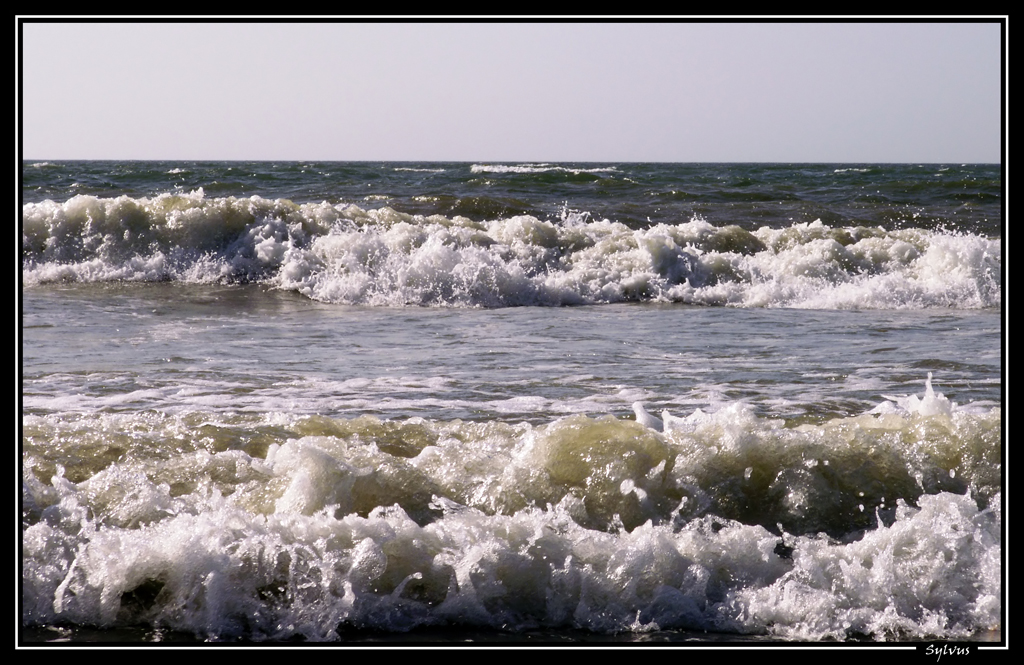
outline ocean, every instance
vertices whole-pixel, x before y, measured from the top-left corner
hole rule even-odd
[[[42,642],[460,642],[1000,641],[1003,616],[1003,182],[999,164],[654,164],[25,161],[22,165],[20,330],[21,640]]]

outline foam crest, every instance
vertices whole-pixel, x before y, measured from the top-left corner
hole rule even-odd
[[[208,639],[336,640],[343,625],[394,631],[449,624],[507,629],[574,628],[597,632],[644,631],[675,628],[769,634],[796,639],[841,639],[858,635],[886,639],[964,638],[999,624],[999,514],[980,510],[966,497],[942,494],[922,498],[919,510],[902,506],[894,521],[847,545],[818,536],[778,536],[761,527],[715,518],[697,519],[677,529],[647,523],[629,532],[599,533],[577,525],[562,506],[493,516],[449,501],[437,503],[444,516],[422,526],[397,507],[375,509],[368,516],[348,515],[337,520],[326,513],[254,515],[222,500],[201,515],[183,514],[133,530],[95,528],[73,548],[55,549],[55,528],[43,521],[26,530],[26,597],[37,601],[25,606],[28,620],[87,622],[107,626],[145,622],[190,632]],[[47,560],[57,569],[43,575]]]
[[[23,616],[27,624],[66,621],[104,626],[155,624],[213,639],[336,639],[342,625],[394,631],[449,624],[506,629],[573,628],[599,632],[644,631],[676,628],[770,634],[797,639],[968,637],[999,624],[1000,409],[878,413],[795,427],[757,417],[749,407],[736,403],[682,417],[663,412],[663,431],[616,417],[569,416],[544,425],[451,421],[204,414],[107,414],[97,417],[26,416],[23,519]]]
[[[935,392],[932,386],[932,373],[929,372],[926,379],[924,396],[920,399],[917,395],[901,396],[884,396],[888,401],[884,402],[873,409],[872,413],[889,413],[898,412],[928,416],[941,415],[950,416],[957,407],[956,402],[950,402],[943,394]]]
[[[574,174],[614,172],[619,169],[612,167],[596,167],[588,169],[567,167],[551,164],[543,163],[539,164],[521,164],[515,165],[493,164],[472,164],[471,173],[534,173],[557,172],[565,172]]]
[[[991,308],[1001,304],[1000,241],[971,235],[919,230],[888,231],[866,228],[830,228],[818,221],[749,232],[734,226],[716,227],[701,219],[640,229],[568,212],[557,223],[524,215],[478,222],[462,217],[408,215],[386,207],[366,210],[353,205],[294,204],[286,200],[208,198],[199,190],[187,195],[162,195],[153,199],[75,197],[60,205],[51,201],[26,205],[23,211],[22,268],[26,285],[65,281],[114,281],[261,282],[324,302],[345,304],[489,307],[655,301],[748,307],[859,308]]]

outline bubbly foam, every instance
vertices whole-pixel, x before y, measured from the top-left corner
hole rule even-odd
[[[23,211],[23,275],[26,285],[65,281],[259,281],[327,303],[489,307],[647,301],[750,307],[855,308],[987,308],[1001,305],[1000,241],[977,236],[911,229],[831,228],[818,221],[749,232],[734,226],[718,228],[701,219],[637,230],[607,220],[587,221],[587,214],[572,213],[559,223],[523,216],[477,222],[461,217],[407,215],[386,207],[367,210],[351,205],[295,204],[285,200],[206,198],[201,189],[189,194],[165,194],[152,199],[75,197],[60,205],[51,201],[26,205]]]
[[[620,417],[568,416],[543,425],[427,420],[383,421],[368,415],[351,420],[278,414],[121,414],[25,416],[23,495],[23,619],[28,625],[64,622],[102,626],[149,624],[212,638],[335,640],[342,626],[393,631],[451,624],[505,629],[570,628],[599,632],[687,629],[768,634],[789,639],[964,639],[1000,625],[1000,412],[957,408],[876,413],[792,428],[735,402],[713,411],[662,417],[662,432]],[[942,400],[929,384],[925,399]]]

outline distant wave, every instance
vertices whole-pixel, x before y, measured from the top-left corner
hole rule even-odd
[[[22,273],[26,286],[65,281],[111,281],[260,282],[325,302],[351,304],[486,307],[591,304],[630,301],[653,301],[743,307],[789,307],[827,309],[989,308],[1001,305],[1001,240],[970,234],[918,229],[885,230],[878,227],[830,227],[817,220],[778,229],[763,227],[751,232],[735,226],[717,227],[700,218],[637,230],[609,220],[590,221],[587,213],[564,212],[562,219],[547,222],[525,214],[478,223],[463,217],[409,215],[386,207],[366,210],[354,205],[321,203],[297,204],[284,199],[207,198],[201,189],[189,194],[165,194],[152,198],[76,196],[62,203],[47,201],[23,206]]]
[[[527,164],[511,165],[495,164],[491,165],[487,164],[473,164],[471,167],[471,172],[476,173],[540,173],[558,171],[576,174],[587,173],[591,173],[614,172],[618,170],[614,167],[597,167],[589,169],[573,168],[544,163],[538,164]]]

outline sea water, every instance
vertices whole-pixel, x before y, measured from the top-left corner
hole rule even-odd
[[[1000,167],[981,165],[820,165],[24,162],[22,174],[21,265],[21,618],[29,639],[327,641],[455,635],[477,640],[687,638],[806,640],[998,639],[1002,618],[1002,220]]]

